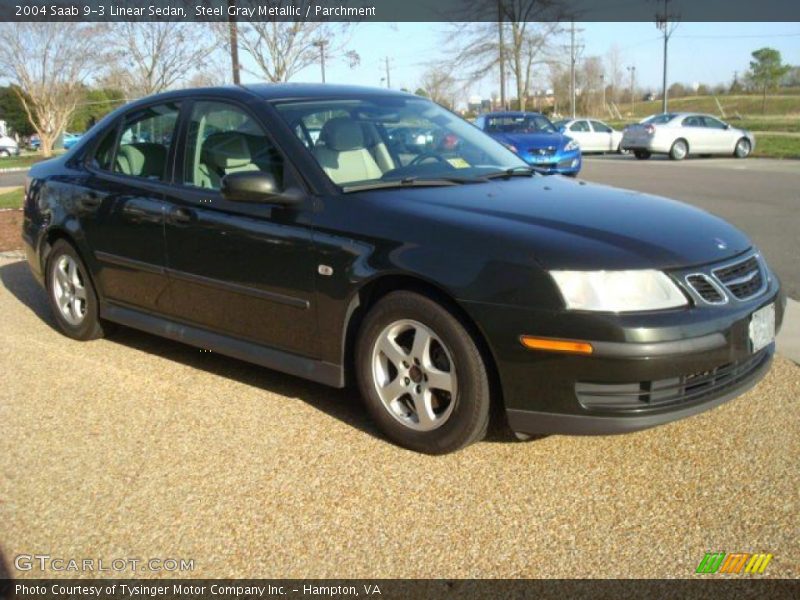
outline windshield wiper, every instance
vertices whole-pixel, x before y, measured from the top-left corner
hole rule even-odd
[[[475,183],[480,183],[488,181],[483,177],[472,178],[460,177],[450,177],[422,178],[415,176],[409,176],[404,178],[395,180],[383,181],[347,186],[342,186],[345,193],[360,191],[409,187],[431,187],[450,186]]]
[[[531,166],[526,165],[522,166],[512,167],[504,170],[490,173],[482,176],[486,179],[506,178],[518,176],[525,176],[529,177],[538,173],[543,175],[547,171]]]

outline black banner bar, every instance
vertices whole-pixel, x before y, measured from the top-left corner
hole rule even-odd
[[[699,576],[695,579],[673,580],[611,580],[607,579],[553,580],[365,580],[227,579],[165,580],[118,579],[96,580],[62,579],[0,580],[0,597],[4,600],[73,600],[97,598],[104,600],[141,600],[159,598],[178,600],[231,600],[347,598],[411,599],[436,599],[531,598],[560,600],[576,598],[608,599],[637,598],[679,599],[696,598],[788,599],[800,597],[800,582],[793,580],[754,579],[750,577],[723,578]]]
[[[654,21],[664,10],[664,0],[380,0],[379,0],[3,0],[0,10],[0,21],[89,21],[100,22],[123,21],[227,21],[232,18],[241,21],[445,22],[470,21],[497,21],[500,7],[526,21],[639,22]],[[688,22],[745,22],[800,21],[800,0],[669,0],[666,4],[669,20]]]

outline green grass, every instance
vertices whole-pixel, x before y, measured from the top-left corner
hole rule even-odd
[[[776,158],[789,158],[800,159],[800,137],[790,137],[774,135],[758,135],[756,138],[756,146],[752,156]]]
[[[0,169],[24,167],[29,167],[35,163],[40,161],[45,160],[40,154],[23,154],[19,156],[5,157],[0,157]]]
[[[24,200],[24,191],[22,187],[0,194],[0,208],[21,208]]]
[[[723,109],[728,120],[736,117],[758,119],[775,115],[780,116],[793,115],[795,119],[800,119],[800,95],[767,95],[766,113],[762,113],[762,99],[760,95],[721,95],[716,97]],[[689,96],[669,99],[668,110],[678,112],[702,112],[716,115],[720,115],[720,110],[713,96]],[[662,104],[660,98],[653,101],[641,101],[637,99],[634,114],[630,116],[630,103],[621,102],[617,105],[625,117],[635,121],[652,114],[660,113]]]

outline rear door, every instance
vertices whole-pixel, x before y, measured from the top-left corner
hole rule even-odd
[[[246,108],[229,100],[196,100],[188,111],[181,135],[181,148],[176,161],[178,180],[167,197],[166,235],[168,272],[171,280],[170,314],[181,320],[203,328],[285,351],[313,357],[316,353],[316,308],[314,304],[314,284],[317,267],[312,242],[313,197],[308,197],[304,205],[289,207],[269,203],[233,202],[225,200],[220,192],[221,181],[227,174],[245,171],[271,172],[282,187],[301,187],[299,176],[277,148],[263,123]]]
[[[95,259],[100,288],[106,300],[151,310],[162,310],[166,303],[167,278],[165,273],[164,197],[171,171],[171,161],[174,154],[174,137],[179,111],[178,103],[163,103],[133,110],[105,134],[87,164],[89,176],[77,200],[80,225]]]
[[[696,115],[691,115],[684,118],[682,122],[680,131],[676,132],[676,138],[683,137],[688,142],[689,148],[689,152],[693,154],[708,152],[710,144],[708,130],[706,127],[702,116]]]

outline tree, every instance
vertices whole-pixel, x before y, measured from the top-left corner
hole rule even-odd
[[[30,136],[36,132],[29,120],[20,97],[25,93],[18,89],[13,89],[17,86],[9,86],[0,88],[0,118],[5,120],[10,130],[21,136]]]
[[[439,104],[448,108],[454,108],[454,97],[457,91],[457,82],[446,68],[431,66],[424,73],[420,82],[420,91],[425,92],[427,97]]]
[[[755,51],[751,54],[754,60],[750,61],[750,69],[748,76],[755,86],[762,90],[762,113],[766,113],[766,103],[767,93],[769,89],[773,89],[788,72],[792,68],[788,65],[783,65],[781,55],[779,51],[768,47],[764,47]]]
[[[207,25],[199,23],[181,23],[164,21],[146,23],[124,22],[115,25],[114,33],[115,45],[118,49],[115,55],[115,73],[110,80],[125,91],[129,98],[151,95],[174,87],[181,82],[187,81],[217,48],[217,42]]]
[[[462,14],[454,17],[455,22],[446,42],[457,48],[454,60],[461,70],[468,84],[484,78],[488,72],[500,66],[502,55],[505,68],[509,67],[515,81],[517,97],[521,111],[525,109],[535,66],[547,65],[551,39],[559,30],[558,18],[563,16],[561,0],[500,0],[488,3],[482,0],[466,0]],[[503,44],[499,40],[502,31]],[[544,22],[536,23],[537,18]]]
[[[610,97],[612,102],[616,103],[618,100],[618,95],[623,86],[624,70],[624,60],[622,57],[620,47],[616,44],[612,44],[606,54],[605,59],[605,64],[607,76],[606,79],[610,88]]]
[[[305,21],[274,21],[243,22],[238,24],[238,41],[240,49],[252,58],[258,70],[250,72],[271,82],[283,82],[288,81],[301,70],[320,60],[319,41],[324,41],[326,45],[326,55],[332,57],[343,52],[346,41],[342,37],[352,24],[346,22],[336,23]],[[352,68],[357,65],[361,58],[354,52],[349,52],[344,54]],[[314,0],[296,0],[294,4],[305,16],[306,6]],[[228,44],[228,23],[218,30],[221,38]]]
[[[95,73],[104,59],[101,49],[105,47],[103,37],[107,29],[104,24],[28,22],[0,24],[0,69],[12,82],[28,119],[41,141],[41,151],[44,156],[51,156],[55,142],[65,129],[83,96],[85,91],[84,83]]]
[[[92,89],[86,88],[84,95],[84,101],[79,104],[71,118],[67,127],[67,131],[82,132],[87,130],[108,113],[126,102],[125,95],[121,89],[101,88]]]

